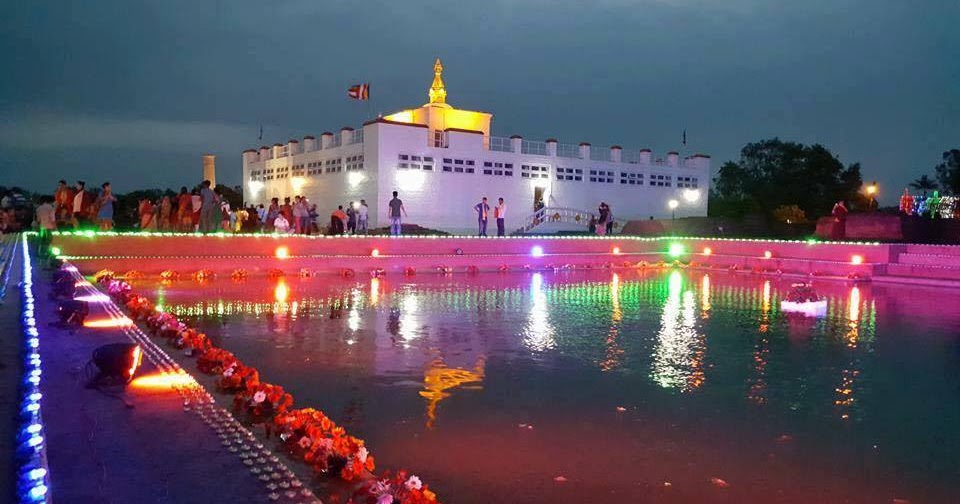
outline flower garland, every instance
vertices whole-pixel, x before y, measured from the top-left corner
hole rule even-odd
[[[322,412],[312,408],[292,409],[295,399],[280,386],[260,381],[258,369],[244,364],[231,352],[214,346],[205,334],[177,319],[174,315],[160,311],[145,297],[134,293],[126,281],[114,279],[112,271],[104,270],[95,275],[98,283],[105,287],[112,298],[127,308],[133,319],[143,321],[151,335],[163,338],[176,347],[187,349],[187,355],[197,355],[197,368],[207,375],[218,375],[217,387],[221,392],[234,394],[233,408],[252,424],[262,424],[270,437],[275,431],[285,449],[310,465],[317,472],[334,475],[345,481],[364,481],[352,495],[352,502],[376,504],[440,504],[436,495],[417,477],[401,470],[392,476],[388,471],[379,477],[374,476],[375,460],[362,439],[350,435]]]
[[[819,301],[821,298],[809,284],[803,283],[791,284],[791,289],[784,298],[784,300],[792,303],[802,303]]]
[[[247,279],[248,273],[246,269],[241,268],[233,270],[231,274],[231,279],[235,281],[243,281]]]
[[[165,270],[160,273],[160,279],[166,281],[172,281],[179,280],[180,275],[179,272],[172,270]]]

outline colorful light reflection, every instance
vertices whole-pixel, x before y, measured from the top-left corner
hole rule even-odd
[[[105,328],[128,327],[133,325],[133,321],[127,317],[118,317],[116,318],[107,318],[87,320],[84,321],[84,327],[93,328]]]

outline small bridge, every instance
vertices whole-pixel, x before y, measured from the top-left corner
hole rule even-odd
[[[598,218],[598,214],[587,210],[565,207],[544,207],[526,217],[523,226],[513,232],[514,236],[538,232],[577,231],[588,231],[592,220]],[[614,218],[613,231],[618,232],[623,228],[625,221]]]

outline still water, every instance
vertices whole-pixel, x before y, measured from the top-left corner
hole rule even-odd
[[[344,279],[329,277],[278,280],[218,281],[202,286],[188,282],[148,286],[168,311],[191,318],[221,345],[261,370],[262,378],[291,390],[300,407],[319,407],[366,441],[381,468],[407,468],[429,483],[447,503],[513,502],[818,503],[960,502],[960,304],[956,290],[828,282],[814,284],[829,301],[828,316],[817,320],[780,313],[780,299],[790,290],[790,279],[670,270],[460,275]]]

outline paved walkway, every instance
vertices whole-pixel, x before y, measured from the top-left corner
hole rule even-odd
[[[55,319],[55,303],[48,300],[49,274],[38,272],[34,286],[39,305],[40,350],[44,366],[42,408],[47,436],[47,452],[50,469],[52,500],[57,503],[189,503],[297,501],[267,487],[238,454],[228,451],[227,444],[239,452],[241,429],[234,433],[216,433],[206,422],[214,423],[225,413],[214,405],[205,404],[203,417],[197,414],[195,403],[188,413],[180,394],[170,389],[151,390],[133,387],[108,393],[85,387],[91,369],[87,367],[94,349],[104,344],[130,341],[130,336],[121,328],[80,328],[73,331],[48,325]],[[103,304],[92,303],[89,320],[119,315]],[[145,358],[140,374],[156,373],[157,367]],[[261,457],[270,455],[265,449]],[[19,335],[19,331],[4,332]]]
[[[21,300],[18,287],[21,271],[19,256],[13,253],[16,235],[4,235],[0,240],[0,282],[5,281],[4,269],[9,259],[11,268],[5,297],[0,302],[0,502],[14,502],[15,490],[13,455],[18,403],[19,402],[18,385],[22,377],[22,357],[23,333],[20,323]]]

